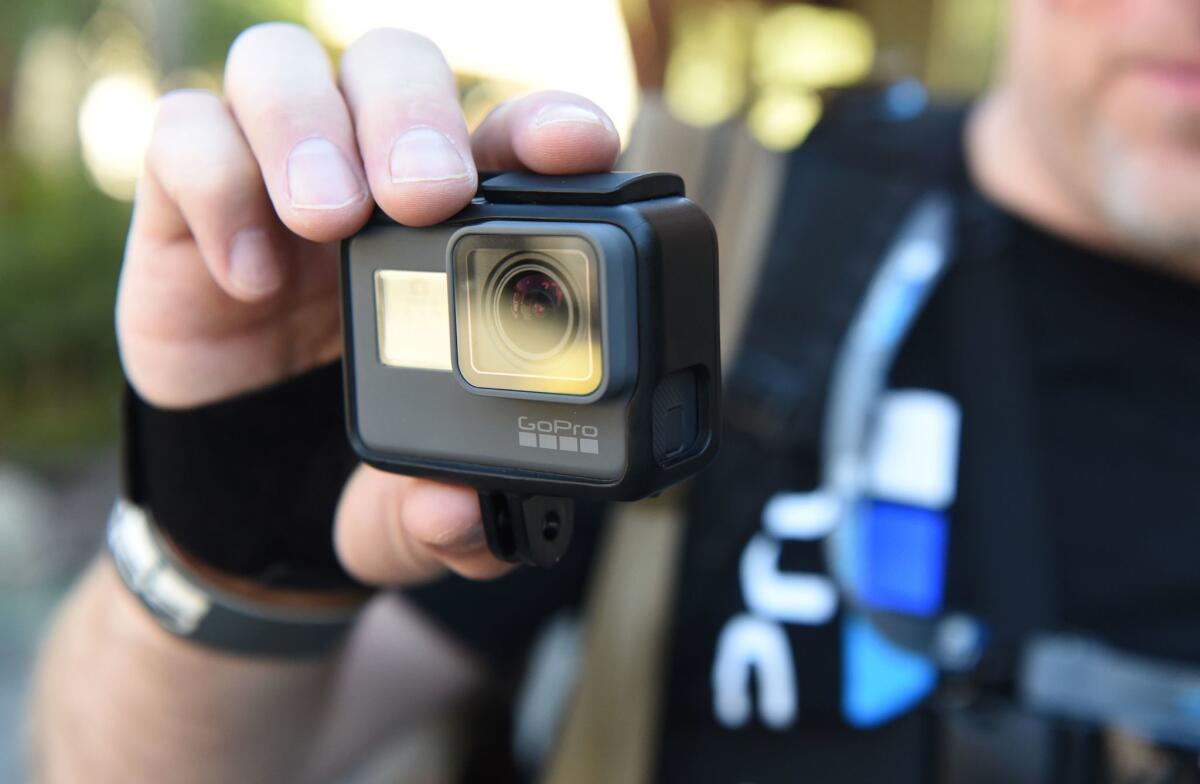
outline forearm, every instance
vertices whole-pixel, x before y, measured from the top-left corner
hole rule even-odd
[[[45,643],[32,697],[30,750],[33,774],[37,782],[149,782],[274,781],[295,780],[294,772],[306,763],[299,750],[310,749],[320,723],[335,667],[333,660],[293,662],[218,654],[180,640],[161,630],[121,583],[108,559],[100,559],[88,570],[62,606]]]

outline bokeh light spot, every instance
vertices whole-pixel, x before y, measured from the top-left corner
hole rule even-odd
[[[816,124],[822,113],[822,101],[814,92],[800,88],[777,87],[763,91],[750,109],[747,120],[750,131],[759,142],[770,149],[787,150],[800,144]]]
[[[137,178],[140,174],[153,123],[157,92],[148,76],[133,72],[120,72],[103,76],[91,85],[84,97],[79,111],[78,128],[84,163],[99,188],[111,197],[125,200],[132,199]]]

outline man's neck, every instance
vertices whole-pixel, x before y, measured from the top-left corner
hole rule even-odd
[[[1200,258],[1168,258],[1125,240],[1106,222],[1100,209],[1082,188],[1072,187],[1069,174],[1057,170],[1053,157],[1043,153],[1032,136],[1030,125],[1011,91],[998,87],[989,92],[973,109],[966,125],[965,145],[968,169],[975,185],[984,195],[1002,207],[1051,232],[1076,243],[1113,256],[1142,262],[1196,284],[1200,282]]]
[[[1073,190],[1040,151],[1031,135],[1029,124],[1022,121],[1020,108],[1012,94],[1003,88],[995,88],[975,106],[967,123],[965,145],[968,167],[975,185],[986,196],[1001,206],[1057,234],[1081,244],[1109,251],[1120,251],[1120,244],[1117,238],[1089,206],[1085,196]]]

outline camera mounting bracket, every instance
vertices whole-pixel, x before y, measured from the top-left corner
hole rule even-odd
[[[479,491],[479,497],[486,540],[491,553],[503,561],[547,568],[556,564],[567,550],[572,537],[574,522],[574,503],[573,499],[544,496],[532,496],[515,493]]]

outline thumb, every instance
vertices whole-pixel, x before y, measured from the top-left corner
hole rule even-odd
[[[430,580],[448,569],[473,579],[490,579],[508,572],[513,567],[493,557],[486,545],[476,491],[469,488],[387,473],[364,465],[358,468],[347,484],[338,507],[335,524],[335,547],[344,567],[356,578],[367,583],[385,585],[404,585]]]

